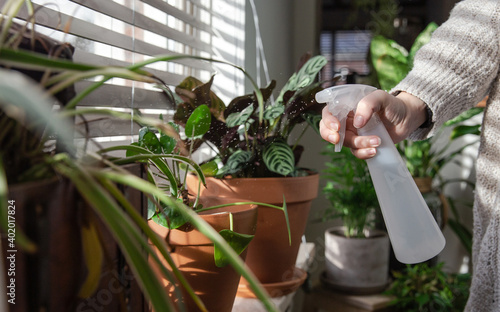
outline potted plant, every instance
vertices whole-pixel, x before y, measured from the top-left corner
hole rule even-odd
[[[169,311],[174,309],[174,304],[165,293],[157,276],[148,263],[148,258],[153,259],[160,269],[162,275],[172,280],[172,276],[149,245],[148,240],[157,247],[163,258],[171,265],[168,247],[149,227],[141,214],[146,210],[138,212],[134,204],[141,203],[140,192],[155,197],[164,205],[172,207],[204,235],[214,242],[236,270],[252,281],[256,293],[270,310],[276,310],[263,290],[244,267],[244,263],[220,235],[200,217],[181,202],[173,200],[153,184],[116,166],[128,162],[121,159],[107,159],[85,152],[76,154],[69,117],[96,111],[73,109],[76,103],[110,78],[119,77],[151,83],[161,83],[141,68],[147,64],[138,64],[124,68],[80,64],[54,59],[35,53],[24,51],[10,44],[19,42],[3,35],[10,32],[13,19],[25,1],[17,1],[6,16],[2,16],[2,34],[0,45],[0,65],[8,67],[49,70],[55,75],[41,85],[49,89],[47,94],[41,87],[15,71],[2,69],[0,75],[0,98],[2,133],[2,150],[26,151],[27,146],[42,146],[53,142],[57,143],[57,147],[40,149],[37,153],[27,153],[25,166],[20,174],[9,174],[16,155],[2,154],[0,173],[1,225],[6,234],[15,227],[15,238],[3,241],[3,253],[19,247],[18,259],[25,253],[33,252],[41,257],[41,264],[50,262],[53,244],[47,247],[39,237],[30,235],[39,228],[38,221],[45,221],[46,215],[57,217],[67,216],[73,222],[64,227],[76,240],[65,241],[60,261],[55,266],[69,259],[79,261],[69,276],[73,278],[71,284],[65,284],[68,296],[61,300],[54,296],[62,289],[52,287],[51,281],[59,279],[67,281],[66,277],[56,270],[46,271],[30,271],[39,274],[18,275],[18,289],[31,283],[38,292],[42,285],[50,299],[19,295],[17,302],[25,302],[29,311],[41,307],[53,310],[63,310],[74,309],[77,296],[90,296],[98,290],[104,255],[103,241],[99,237],[99,228],[104,227],[116,242],[134,276],[134,285],[143,291],[149,304],[157,311]],[[83,92],[72,97],[60,113],[53,112],[51,95],[71,85],[77,80],[95,76],[103,78]],[[159,128],[166,133],[176,133],[160,122],[110,111],[100,111],[99,113],[117,116]],[[19,209],[17,224],[24,224],[23,228],[15,226],[11,213],[25,200],[36,208],[33,215],[26,214],[22,219]],[[139,191],[139,201],[126,198],[116,184]],[[68,232],[58,232],[49,226],[46,230],[54,239],[66,240]],[[41,191],[36,191],[29,201],[24,187],[32,188],[41,184]],[[147,62],[168,61],[179,56],[159,56]],[[22,273],[21,269],[36,270],[34,266],[19,264],[17,274]],[[63,201],[59,210],[54,210],[53,199]],[[172,269],[177,279],[183,279],[173,264]],[[13,32],[13,36],[22,36],[21,32]],[[26,306],[11,305],[22,310]],[[141,302],[138,309],[146,308]],[[6,249],[5,241],[12,245]],[[11,180],[12,176],[23,180]],[[36,277],[39,284],[32,283]],[[44,201],[43,196],[50,198]]]
[[[330,287],[343,291],[360,294],[365,294],[379,292],[387,287],[389,272],[389,240],[386,232],[375,229],[375,222],[378,206],[377,198],[366,162],[357,158],[346,147],[336,154],[333,145],[327,145],[322,154],[330,157],[322,176],[327,181],[323,189],[323,193],[330,202],[330,206],[324,211],[323,220],[341,218],[343,226],[332,227],[325,231],[325,257],[326,271],[321,277],[323,282]]]
[[[257,204],[280,210],[286,215],[286,206],[279,207],[263,203],[243,201],[231,198],[191,195],[186,191],[186,174],[190,168],[198,177],[201,185],[206,183],[202,169],[188,157],[178,155],[185,148],[177,137],[152,127],[143,127],[139,132],[138,141],[128,146],[116,146],[99,151],[103,153],[119,150],[126,150],[126,158],[118,160],[122,162],[147,160],[147,175],[150,182],[163,190],[175,201],[181,202],[188,206],[217,231],[240,256],[244,261],[248,245],[255,235],[257,218]],[[209,311],[231,311],[241,275],[228,265],[228,260],[212,242],[189,224],[184,216],[178,212],[177,208],[157,202],[153,197],[148,202],[148,225],[170,246],[172,261]],[[189,298],[189,289],[180,288],[186,294],[182,297],[189,311],[198,310],[197,303]],[[168,279],[164,279],[165,288],[171,297],[176,296],[174,289],[176,285]],[[187,128],[196,128],[197,133],[203,127],[195,117],[187,122]],[[153,267],[157,267],[153,260]]]
[[[174,118],[175,122],[185,128],[187,142],[192,141],[195,150],[204,142],[218,155],[201,165],[213,168],[212,177],[207,177],[207,187],[200,190],[202,195],[237,198],[268,203],[281,206],[285,197],[286,201],[291,232],[291,242],[285,230],[287,226],[285,219],[281,213],[275,210],[259,206],[257,231],[253,240],[250,244],[246,262],[253,272],[264,285],[280,283],[286,280],[300,281],[306,272],[298,272],[295,268],[296,257],[312,200],[317,196],[318,174],[302,169],[297,166],[303,148],[295,142],[291,144],[287,141],[294,126],[305,121],[317,127],[322,106],[315,102],[314,95],[320,88],[320,84],[314,81],[318,72],[327,63],[323,57],[317,56],[308,60],[290,79],[273,101],[272,94],[276,84],[274,80],[259,93],[241,96],[234,99],[226,106],[215,93],[210,90],[213,78],[206,84],[189,76],[174,89],[180,99]],[[185,126],[189,118],[200,118],[209,130],[203,135],[192,135],[194,130]],[[198,193],[198,183],[195,176],[188,177],[188,191],[193,194]],[[243,281],[239,295],[252,296]]]
[[[443,271],[443,262],[431,267],[424,263],[417,264],[413,266],[408,265],[402,272],[396,272],[392,283],[386,294],[395,297],[390,303],[391,307],[391,311],[412,311],[416,312],[423,311],[463,311],[469,294],[468,290],[470,285],[470,274],[450,274]]]

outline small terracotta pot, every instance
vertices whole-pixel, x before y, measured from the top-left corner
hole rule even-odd
[[[168,246],[172,248],[171,255],[176,265],[209,311],[231,312],[237,290],[240,276],[230,265],[222,268],[216,267],[214,261],[214,250],[213,243],[201,233],[195,229],[189,231],[175,230],[170,231],[166,228],[150,220],[149,225],[157,234],[166,239]],[[256,229],[257,215],[257,205],[243,205],[220,208],[200,213],[201,217],[217,231],[230,228],[229,211],[233,217],[233,230],[238,233],[253,235]],[[231,200],[205,197],[200,201],[206,207],[225,203],[236,202],[236,200]],[[200,311],[181,286],[183,298],[187,311]],[[174,287],[168,280],[164,279],[165,288],[174,302],[178,301],[173,292]],[[150,262],[157,272],[161,274],[151,259]],[[240,256],[245,260],[246,249]],[[157,250],[157,255],[162,259],[161,255]],[[169,268],[165,261],[164,265]]]
[[[305,230],[312,201],[318,194],[319,174],[313,173],[304,177],[254,178],[245,178],[223,179],[207,178],[207,188],[201,188],[201,196],[215,196],[229,198],[238,198],[282,206],[284,197],[286,201],[291,231],[291,244],[290,246],[285,219],[283,212],[280,210],[263,206],[258,206],[258,216],[257,231],[248,249],[246,263],[259,280],[263,284],[287,281],[294,276],[295,264],[302,237]],[[186,180],[189,191],[194,194],[198,191],[198,179],[192,175]],[[243,283],[247,282],[242,279]]]

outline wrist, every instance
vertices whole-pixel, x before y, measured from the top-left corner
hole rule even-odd
[[[432,112],[425,102],[419,98],[403,91],[393,94],[405,104],[407,111],[407,119],[410,133],[419,128],[426,128],[432,126]]]

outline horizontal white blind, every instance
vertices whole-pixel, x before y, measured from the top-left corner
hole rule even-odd
[[[167,54],[171,55],[184,54],[214,58],[227,61],[242,67],[244,63],[244,20],[245,0],[60,0],[34,0],[36,13],[34,18],[39,26],[36,30],[62,42],[68,42],[75,47],[74,61],[91,64],[124,66],[147,60],[153,56]],[[164,95],[152,86],[120,79],[114,79],[86,98],[80,105],[84,106],[113,108],[124,111],[140,110],[143,114],[157,117],[162,112],[166,117],[171,116],[174,108]],[[175,86],[187,76],[192,75],[203,81],[207,81],[215,73],[214,89],[222,99],[227,101],[231,98],[243,94],[244,82],[243,74],[229,66],[188,59],[184,59],[167,63],[163,62],[150,65],[146,69],[171,86]],[[99,118],[89,124],[90,137],[117,137],[112,140],[137,134],[138,126],[129,121],[120,121]],[[82,90],[92,82],[81,82],[76,85],[77,92]],[[25,9],[18,17],[24,21],[29,17]],[[7,0],[0,0],[0,4],[4,4]]]
[[[370,31],[356,30],[354,31],[338,31],[334,32],[326,31],[322,32],[320,38],[320,48],[321,54],[327,58],[329,62],[328,63],[323,70],[323,75],[325,79],[332,78],[336,73],[341,73],[345,70],[349,73],[356,73],[360,75],[368,75],[370,70],[367,59],[369,50],[369,47],[372,36]]]

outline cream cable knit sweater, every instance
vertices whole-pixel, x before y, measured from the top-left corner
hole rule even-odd
[[[484,115],[477,167],[477,178],[474,208],[473,251],[473,274],[470,297],[465,311],[478,312],[489,312],[500,311],[500,122],[500,87],[499,74],[500,52],[500,0],[465,0],[458,3],[453,10],[448,21],[435,31],[429,44],[421,48],[415,60],[413,69],[408,75],[394,90],[402,90],[414,95],[425,101],[433,112],[434,126],[430,129],[420,129],[413,133],[409,138],[420,139],[430,136],[447,120],[472,107],[489,93],[489,98]]]

